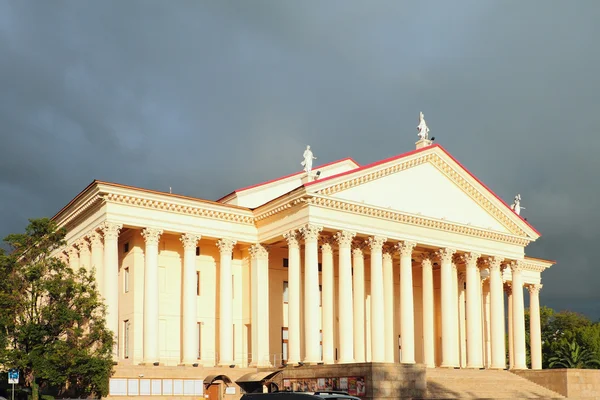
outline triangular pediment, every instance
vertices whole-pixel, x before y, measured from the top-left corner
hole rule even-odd
[[[439,146],[430,147],[357,169],[323,181],[310,184],[307,188],[310,192],[350,203],[373,207],[481,229],[505,234],[526,237],[535,240],[540,235],[509,208],[506,204]]]

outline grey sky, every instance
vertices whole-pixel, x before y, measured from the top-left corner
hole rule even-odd
[[[423,110],[437,143],[441,144],[507,202],[520,191],[527,219],[544,235],[527,249],[527,255],[558,260],[558,264],[544,274],[542,303],[560,309],[572,309],[600,319],[600,271],[598,257],[600,138],[600,50],[600,4],[597,0],[481,1],[166,1],[0,1],[0,236],[24,230],[28,218],[53,215],[95,178],[148,188],[215,200],[234,189],[297,171],[304,146],[310,143],[320,163],[350,156],[364,164],[414,149],[418,112]]]

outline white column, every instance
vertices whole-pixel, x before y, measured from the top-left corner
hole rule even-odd
[[[144,281],[144,322],[143,359],[146,364],[154,363],[159,361],[159,302],[158,279],[158,245],[162,230],[153,228],[146,228],[141,232],[146,244],[144,256],[145,260]]]
[[[528,287],[530,294],[530,338],[531,360],[531,369],[536,370],[542,369],[542,352],[541,333],[540,310],[539,293],[543,285],[539,284],[528,285]]]
[[[414,315],[413,283],[412,274],[412,252],[417,243],[406,241],[397,244],[397,246],[400,256],[400,285],[401,309],[400,313],[401,321],[401,340],[402,356],[401,363],[408,364],[415,364]]]
[[[398,341],[394,336],[394,287],[393,264],[393,249],[388,246],[383,246],[383,259],[382,263],[383,277],[384,301],[384,331],[385,341],[384,345],[385,353],[385,362],[391,363],[395,363],[395,355],[397,352]]]
[[[484,344],[483,348],[484,360],[484,368],[491,368],[491,339],[490,330],[491,326],[490,315],[491,310],[490,297],[490,290],[489,277],[482,282],[483,310],[482,308],[483,322],[483,340]]]
[[[460,255],[456,255],[453,257],[452,268],[452,307],[453,319],[455,330],[453,333],[454,350],[457,366],[460,367],[460,355],[459,320],[458,297],[458,263],[462,257]]]
[[[503,258],[497,257],[491,257],[489,260],[490,282],[490,328],[491,350],[491,368],[496,369],[504,369],[506,364],[504,327],[504,302],[502,278],[500,268]]]
[[[438,252],[441,262],[441,269],[440,273],[441,279],[441,292],[442,340],[442,358],[441,367],[457,367],[459,366],[456,348],[456,321],[453,310],[454,306],[453,296],[454,290],[452,286],[453,278],[452,257],[456,250],[449,248],[445,248]]]
[[[524,315],[523,283],[522,272],[522,262],[511,262],[512,277],[513,322],[514,348],[514,369],[527,369],[526,360],[525,326]]]
[[[118,263],[118,234],[123,225],[113,222],[105,221],[100,227],[104,235],[104,273],[103,277],[105,301],[106,305],[106,314],[107,328],[113,332],[115,340],[113,350],[113,358],[118,359],[119,298]]]
[[[300,292],[300,283],[301,279],[300,266],[300,248],[296,231],[289,231],[283,235],[288,244],[288,357],[287,364],[292,365],[297,364],[300,360]]]
[[[322,227],[311,225],[306,225],[300,229],[305,242],[305,266],[304,306],[305,357],[304,362],[312,364],[320,362],[320,342],[319,338],[320,334],[319,319],[319,282],[318,259],[318,240]]]
[[[511,370],[514,366],[514,341],[513,318],[513,309],[512,290],[512,286],[508,283],[505,288],[507,295],[508,317],[508,340],[509,352],[508,350],[509,356],[509,367]]]
[[[90,243],[84,238],[83,238],[77,242],[77,246],[79,249],[79,268],[85,268],[87,272],[91,271],[91,260]]]
[[[343,231],[338,233],[334,236],[338,242],[339,252],[339,310],[338,314],[339,322],[339,346],[340,350],[339,363],[350,363],[354,362],[354,340],[353,331],[354,327],[353,316],[352,268],[351,261],[351,248],[352,240],[355,235],[354,232]]]
[[[464,255],[464,259],[466,266],[466,320],[467,342],[467,368],[483,368],[482,351],[482,332],[481,309],[481,304],[482,300],[479,294],[481,285],[477,263],[480,254],[474,253],[468,253]]]
[[[80,264],[79,255],[77,247],[74,246],[76,245],[71,245],[68,250],[69,267],[75,271],[78,271]]]
[[[366,323],[365,316],[365,291],[364,268],[364,255],[361,245],[356,245],[353,249],[353,272],[354,328],[354,353],[355,363],[366,362],[366,353],[365,349],[366,337],[365,327]]]
[[[105,297],[104,287],[103,283],[104,269],[103,256],[104,250],[104,246],[102,240],[102,235],[98,232],[94,231],[90,234],[91,248],[91,266],[95,271],[96,284],[99,292],[102,297]]]
[[[252,355],[252,361],[251,365],[258,368],[265,367],[271,367],[269,349],[269,302],[268,297],[269,287],[268,264],[268,251],[263,245],[255,244],[249,248],[251,259],[251,301]]]
[[[382,260],[382,247],[387,238],[375,236],[368,239],[368,243],[371,249],[371,314],[371,362],[385,362],[385,352],[384,315],[384,298]]]
[[[466,279],[466,273],[461,271],[458,275],[458,297],[459,327],[459,352],[460,364],[461,368],[466,368],[467,364],[466,335],[466,307],[465,303],[466,297],[465,289]]]
[[[219,275],[220,280],[219,297],[220,304],[219,307],[219,365],[223,366],[232,365],[234,361],[233,350],[233,329],[232,288],[232,270],[231,266],[232,254],[236,241],[224,238],[217,241],[216,245],[218,246],[220,252]]]
[[[334,275],[333,258],[332,237],[323,238],[321,246],[322,262],[322,322],[323,363],[325,364],[335,364],[334,337]],[[288,290],[289,292],[289,283]]]
[[[435,368],[435,333],[434,318],[434,287],[433,278],[432,253],[423,253],[421,261],[422,265],[423,304],[423,347],[424,363],[427,368]]]
[[[181,234],[180,240],[183,244],[184,252],[182,279],[182,351],[181,358],[183,364],[192,364],[197,362],[198,356],[197,323],[197,296],[196,255],[195,250],[201,235],[190,233]]]

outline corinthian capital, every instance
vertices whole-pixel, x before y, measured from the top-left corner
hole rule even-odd
[[[356,234],[355,232],[345,231],[340,231],[342,232],[337,232],[334,236],[338,243],[339,248],[340,247],[350,247]]]
[[[305,241],[308,242],[313,242],[318,240],[320,232],[324,229],[322,228],[324,227],[308,224],[300,228],[301,235],[302,234]]]
[[[539,295],[539,293],[543,286],[542,284],[531,284],[527,286],[527,288],[530,294],[535,295]]]
[[[99,232],[95,231],[93,231],[87,236],[89,236],[92,247],[100,247],[103,245],[102,240],[102,236]]]
[[[433,266],[433,260],[435,256],[435,254],[430,252],[425,252],[420,255],[419,259],[421,262],[423,268],[432,268]]]
[[[379,236],[373,236],[375,237],[370,237],[366,240],[366,244],[371,248],[371,251],[382,251],[382,248],[384,244],[387,240],[387,238]]]
[[[323,254],[330,254],[334,251],[332,246],[335,241],[334,237],[328,236],[324,236],[320,238],[320,240],[321,250]]]
[[[386,245],[385,244],[382,248],[382,253],[383,261],[386,262],[393,262],[393,260],[394,246]]]
[[[516,260],[518,261],[512,261],[510,264],[511,271],[514,273],[515,272],[519,272],[523,271],[524,267],[524,265],[522,261],[520,260]]]
[[[231,254],[233,250],[233,249],[237,242],[236,241],[231,239],[224,238],[217,241],[216,244],[219,249],[221,254],[225,253],[227,254]]]
[[[295,230],[291,230],[287,232],[283,234],[283,235],[287,242],[289,247],[299,247],[298,234]]]
[[[107,240],[114,240],[118,239],[118,237],[119,233],[123,226],[124,225],[117,223],[108,221],[104,221],[99,227],[99,228],[103,233],[105,242]]]
[[[76,245],[79,249],[80,253],[89,253],[90,251],[90,243],[84,238],[82,238],[76,242]]]
[[[68,253],[69,259],[78,257],[78,249],[74,246],[70,246],[68,249]]]
[[[484,259],[482,259],[482,263],[490,270],[490,273],[494,271],[500,271],[502,263],[504,260],[504,258],[496,256],[491,256],[493,257],[488,257]]]
[[[440,259],[442,263],[448,263],[452,262],[453,256],[456,251],[455,249],[451,248],[445,248],[437,251],[436,254]]]
[[[182,243],[185,250],[193,250],[196,248],[198,240],[200,240],[201,236],[202,235],[190,233],[185,233],[181,235],[180,240]]]
[[[141,233],[147,245],[158,245],[161,234],[162,236],[163,231],[162,229],[152,228],[145,228]]]
[[[412,256],[412,252],[413,250],[416,246],[416,242],[408,241],[401,241],[403,242],[398,242],[395,246],[395,247],[398,251],[402,257],[407,256]]]
[[[478,260],[481,256],[481,254],[473,252],[469,252],[471,253],[466,253],[461,256],[462,261],[464,261],[466,265],[467,268],[472,268],[477,267],[477,262]]]
[[[268,259],[268,249],[264,246],[260,244],[256,243],[258,244],[253,244],[249,249],[250,254],[252,258],[261,259]]]

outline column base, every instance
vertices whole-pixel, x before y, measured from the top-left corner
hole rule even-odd
[[[236,365],[237,364],[233,361],[228,362],[226,361],[222,361],[218,363],[218,367],[227,367],[234,368]]]
[[[144,366],[159,366],[160,364],[160,362],[156,361],[143,361],[137,365]]]
[[[264,362],[260,361],[262,362],[253,362],[248,365],[251,368],[273,368],[273,365],[269,362]]]
[[[472,366],[474,365],[468,365],[464,368],[467,369],[482,369],[484,368],[483,365],[477,366],[479,365]]]
[[[402,360],[401,362],[400,360],[400,364],[416,364],[416,361],[412,360],[413,361],[406,361]]]
[[[338,360],[337,364],[345,364],[356,363],[356,361],[352,359],[347,359],[349,360]]]
[[[502,365],[495,366],[493,365],[489,367],[489,369],[496,370],[503,370],[507,368],[506,366]]]
[[[185,366],[198,367],[200,364],[200,360],[191,361],[187,360],[189,361],[184,361],[177,365],[180,366]]]

